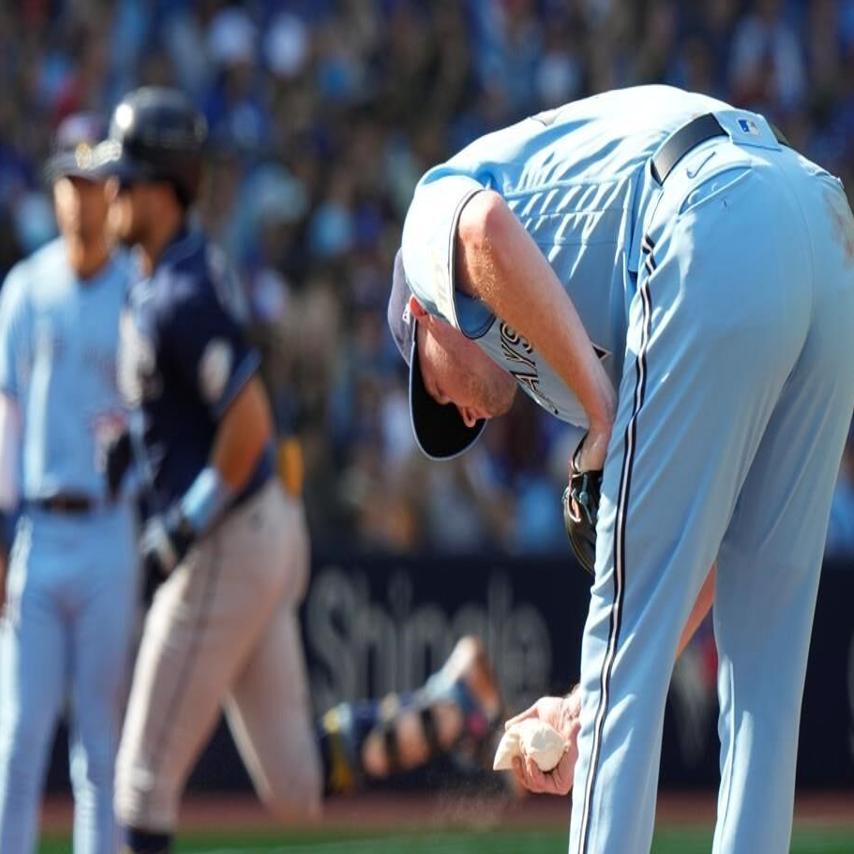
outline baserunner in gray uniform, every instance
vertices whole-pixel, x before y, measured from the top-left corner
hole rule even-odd
[[[301,502],[283,491],[273,469],[271,415],[258,373],[259,356],[244,340],[235,284],[219,252],[190,223],[187,211],[198,193],[205,128],[203,119],[179,91],[143,88],[127,96],[114,111],[109,139],[98,153],[109,178],[110,221],[122,242],[137,246],[145,277],[132,287],[121,326],[120,387],[132,408],[129,439],[142,477],[147,515],[139,548],[148,570],[163,578],[146,621],[116,765],[116,807],[130,852],[170,851],[181,794],[188,776],[223,707],[238,747],[261,798],[282,820],[316,818],[324,791],[348,790],[367,777],[379,777],[423,764],[434,755],[455,749],[461,740],[483,741],[499,715],[499,698],[479,642],[462,638],[445,666],[416,693],[386,701],[343,705],[328,712],[316,726],[311,717],[297,610],[308,578],[308,544]],[[110,460],[121,459],[122,444],[117,442]],[[122,466],[110,464],[107,469],[116,477]]]

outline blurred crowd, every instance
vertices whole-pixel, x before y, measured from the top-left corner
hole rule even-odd
[[[608,88],[662,81],[715,95],[764,113],[782,128],[794,146],[854,186],[854,0],[704,0],[690,4],[659,0],[290,0],[18,0],[0,7],[0,273],[53,235],[55,225],[39,171],[53,130],[64,115],[83,108],[107,113],[126,90],[144,83],[178,85],[192,95],[209,120],[213,142],[200,217],[243,276],[254,338],[262,350],[280,433],[301,438],[309,519],[317,551],[408,550],[527,552],[566,550],[559,503],[567,462],[578,435],[520,399],[509,416],[490,425],[474,451],[450,465],[427,465],[415,450],[409,425],[404,373],[385,326],[385,302],[403,217],[415,183],[424,171],[478,135],[534,112]],[[854,434],[836,494],[829,549],[854,556]]]

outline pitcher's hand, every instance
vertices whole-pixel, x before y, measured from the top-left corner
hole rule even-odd
[[[518,757],[513,761],[513,773],[518,783],[526,789],[534,793],[545,793],[559,795],[566,795],[572,789],[575,766],[578,756],[577,740],[580,729],[580,715],[581,705],[579,689],[578,685],[567,697],[544,697],[539,699],[528,709],[506,722],[505,728],[528,718],[537,718],[551,725],[565,738],[569,746],[557,766],[550,772],[541,771],[531,757],[524,758]]]

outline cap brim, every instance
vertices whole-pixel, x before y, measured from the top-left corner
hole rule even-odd
[[[413,431],[420,450],[429,458],[435,460],[450,460],[462,454],[474,444],[482,432],[486,423],[485,419],[478,420],[473,427],[468,427],[462,419],[458,409],[454,404],[441,404],[432,398],[423,382],[415,335],[413,335],[410,359],[409,394],[410,409]]]
[[[63,153],[50,158],[46,164],[44,170],[45,177],[50,184],[64,177],[76,177],[95,182],[104,180],[106,176],[97,163],[93,162],[87,165],[82,165],[74,153]]]

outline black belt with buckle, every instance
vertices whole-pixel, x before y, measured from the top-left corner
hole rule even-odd
[[[93,511],[96,507],[96,502],[88,496],[77,494],[67,494],[63,493],[48,497],[36,499],[29,503],[41,510],[53,513],[66,514],[84,514]]]
[[[653,176],[659,184],[663,183],[680,160],[689,152],[701,143],[713,138],[727,135],[727,133],[713,114],[709,113],[698,116],[673,133],[653,157],[651,166]],[[779,129],[769,122],[775,137],[780,144],[791,147],[789,142]]]

